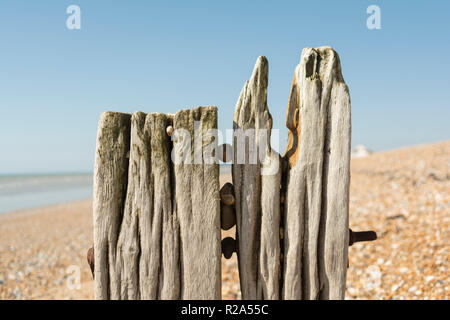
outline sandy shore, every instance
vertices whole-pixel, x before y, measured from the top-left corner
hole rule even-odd
[[[40,209],[29,210],[0,215],[0,299],[67,299],[71,298],[80,299],[93,299],[93,288],[92,277],[85,258],[87,249],[92,245],[92,201],[84,201],[58,205]],[[72,275],[71,266],[80,270],[81,282],[81,290],[69,290],[67,286],[68,276]]]
[[[350,225],[353,230],[376,230],[380,238],[376,242],[353,245],[349,250],[350,262],[347,285],[347,299],[450,299],[449,279],[450,207],[450,141],[439,143],[379,153],[367,157],[352,160]],[[92,243],[92,205],[90,200],[0,215],[0,299],[93,299],[92,277],[85,258],[86,252]],[[240,299],[236,259],[234,254],[232,259],[223,261],[223,299]],[[79,269],[81,282],[79,289],[70,284]],[[232,235],[233,231],[227,231],[223,236]]]
[[[350,263],[347,279],[347,297],[365,299],[448,299],[450,295],[449,279],[450,233],[450,141],[407,148],[374,154],[368,157],[353,160],[351,168],[350,211],[350,227],[354,230],[375,230],[378,234],[379,239],[371,243],[357,243],[349,249]]]

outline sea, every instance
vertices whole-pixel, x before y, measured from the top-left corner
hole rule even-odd
[[[93,188],[93,177],[92,173],[72,173],[70,174],[41,174],[19,175],[0,175],[0,214],[19,210],[40,207],[73,201],[82,200],[92,198]]]

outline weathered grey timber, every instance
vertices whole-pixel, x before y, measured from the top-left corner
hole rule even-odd
[[[201,109],[185,110],[178,112],[174,118],[174,126],[175,130],[183,129],[190,133],[191,143],[191,152],[190,162],[175,163],[174,167],[175,183],[175,197],[176,209],[180,224],[180,247],[182,254],[180,258],[182,276],[181,299],[221,299],[221,248],[219,178],[219,167],[217,163],[208,163],[208,159],[218,150],[217,139],[208,138],[207,130],[217,129],[217,107],[206,107]],[[186,142],[179,136],[174,141],[174,148],[177,152],[185,149],[178,147]]]
[[[173,115],[137,112],[132,115],[108,112],[102,115],[98,131],[94,178],[94,251],[87,256],[94,269],[96,299],[221,299],[221,251],[227,259],[237,251],[242,299],[344,299],[348,258],[349,230],[348,208],[349,203],[351,118],[349,91],[343,79],[338,55],[331,47],[305,48],[295,70],[287,110],[288,145],[283,158],[270,147],[272,120],[267,104],[268,64],[266,57],[258,57],[250,79],[244,85],[235,108],[233,146],[217,146],[217,107],[203,107],[180,111]],[[219,191],[219,167],[217,157],[225,162],[232,158],[232,184],[227,184]],[[236,224],[236,239],[226,238],[221,242],[221,227],[226,231]]]
[[[329,61],[333,64],[330,77],[332,80],[328,115],[327,132],[327,138],[325,142],[324,174],[325,178],[323,189],[327,191],[323,193],[321,223],[319,245],[319,261],[321,285],[321,299],[345,299],[346,276],[348,263],[349,227],[349,197],[350,175],[351,141],[351,104],[349,90],[343,79],[338,55],[331,48],[319,48],[319,52],[323,55],[330,55]]]
[[[221,295],[219,189],[219,169],[217,163],[191,165],[182,163],[175,166],[171,160],[172,143],[167,131],[171,116],[159,113],[146,114],[139,112],[132,115],[108,112],[102,115],[99,125],[94,176],[94,221],[95,299],[220,299]],[[184,110],[176,113],[173,128],[175,133],[178,128],[193,128],[194,121],[199,120],[205,130],[217,128],[217,109],[213,107],[199,108],[192,110]],[[195,142],[205,149],[217,149],[217,139],[206,141]]]
[[[267,106],[268,66],[267,58],[261,56],[257,60],[250,80],[245,83],[238,100],[235,111],[233,126],[234,130],[232,175],[235,193],[235,204],[237,223],[238,258],[241,289],[243,299],[278,299],[279,293],[279,263],[280,259],[279,236],[279,199],[281,171],[279,167],[279,155],[270,148],[270,132],[272,128],[272,119]],[[264,173],[264,169],[273,166],[272,170]]]
[[[128,156],[130,141],[130,115],[126,114],[107,112],[102,115],[99,123],[95,158],[94,181],[94,198],[93,202],[94,218],[94,232],[95,282],[94,287],[96,299],[107,299],[117,295],[117,286],[109,279],[117,277],[116,260],[117,244],[125,199],[127,184],[128,162]]]
[[[270,154],[270,164],[277,167],[272,174],[270,172],[261,176],[261,233],[260,238],[259,265],[259,273],[258,286],[262,288],[262,298],[266,300],[278,300],[280,287],[280,198],[281,170],[280,166],[281,162],[279,154],[272,150]]]
[[[350,140],[351,130],[349,93],[342,76],[339,58],[336,52],[329,47],[307,48],[302,51],[300,63],[295,70],[290,99],[288,104],[287,119],[286,123],[289,130],[289,143],[284,158],[288,165],[285,184],[286,194],[284,213],[285,220],[284,255],[282,299],[344,299],[348,245],[348,203],[350,175]]]
[[[344,82],[337,53],[329,47],[303,49],[300,62],[295,71],[286,116],[286,124],[289,130],[288,147],[281,161],[277,153],[271,150],[269,141],[272,121],[267,105],[268,63],[264,57],[258,58],[252,76],[242,90],[235,109],[234,124],[235,133],[242,129],[248,138],[245,150],[235,136],[234,141],[233,178],[237,224],[238,255],[242,297],[246,299],[344,299],[348,245],[348,209],[351,123],[350,114],[350,101],[348,89]],[[282,163],[284,170],[264,171],[268,163]],[[262,129],[268,129],[268,137],[262,139],[259,134]],[[266,155],[254,159],[251,152]],[[260,159],[271,159],[264,166]]]
[[[172,300],[181,298],[180,288],[182,280],[180,266],[179,227],[178,216],[176,210],[174,210],[173,169],[171,159],[171,140],[165,129],[169,121],[170,116],[158,113],[156,114],[152,113],[147,116],[148,125],[146,126],[151,134],[151,164],[154,189],[153,192],[154,212],[162,218],[162,228],[160,234],[148,221],[149,227],[157,231],[148,234],[154,234],[153,238],[148,237],[146,241],[147,246],[151,246],[153,242],[160,244],[160,267],[158,283],[158,296],[153,295],[145,299],[151,299]],[[152,265],[147,261],[141,259],[141,266],[140,270],[145,270],[145,274],[149,275],[153,272]],[[142,287],[151,287],[149,278],[149,284],[140,282]],[[161,244],[155,237],[160,237]]]

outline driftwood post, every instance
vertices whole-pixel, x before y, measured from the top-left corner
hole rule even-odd
[[[233,125],[232,172],[233,185],[227,184],[219,191],[219,167],[216,155],[225,159],[226,149],[217,147],[217,107],[205,107],[180,111],[173,115],[137,112],[132,115],[108,112],[103,114],[99,122],[94,177],[94,252],[95,295],[97,299],[221,299],[221,247],[226,259],[237,251],[242,299],[344,299],[346,272],[348,262],[349,228],[350,139],[351,135],[350,100],[348,89],[343,79],[338,54],[329,47],[305,48],[295,71],[287,109],[286,122],[289,135],[288,145],[283,158],[271,148],[272,118],[267,104],[268,62],[264,56],[258,58],[250,79],[243,87],[236,106]],[[236,222],[236,241],[228,237],[221,242],[220,226],[227,231]],[[373,233],[352,234],[350,242],[375,238]]]
[[[289,130],[288,147],[281,162],[276,161],[277,156],[265,139],[249,134],[250,138],[244,142],[248,149],[255,148],[265,154],[255,164],[247,157],[244,162],[239,162],[243,143],[234,138],[233,180],[236,196],[237,231],[239,268],[243,299],[344,299],[348,245],[348,211],[350,172],[350,101],[348,89],[344,82],[337,53],[329,47],[303,49],[299,66],[295,70],[287,111],[286,124]],[[236,107],[234,122],[235,135],[242,129],[268,130],[268,138],[272,124],[267,105],[268,64],[263,56],[257,60],[251,79],[243,87]],[[263,160],[268,158],[272,170],[264,172]],[[280,170],[273,169],[279,163]]]
[[[285,236],[285,250],[283,299],[344,299],[348,245],[348,213],[350,170],[350,146],[351,128],[349,91],[343,80],[339,58],[336,52],[327,46],[315,49],[307,48],[303,50],[299,66],[295,70],[288,110],[287,123],[289,130],[290,142],[286,155],[288,166],[286,177]]]
[[[232,170],[232,174],[236,200],[237,231],[239,271],[243,299],[279,299],[280,244],[279,232],[280,210],[280,188],[281,170],[279,170],[279,155],[270,148],[270,132],[272,128],[272,118],[267,107],[268,62],[265,57],[259,57],[255,66],[250,80],[246,82],[238,100],[234,116],[234,156]]]
[[[219,168],[217,163],[209,161],[211,151],[217,149],[217,140],[194,131],[196,125],[203,132],[217,128],[217,107],[200,107],[192,110],[183,110],[172,116],[159,113],[146,114],[138,112],[132,115],[108,112],[103,114],[99,122],[94,175],[94,219],[95,299],[220,299],[221,295]],[[192,156],[194,162],[172,161],[172,150]],[[173,121],[173,142],[165,130]]]

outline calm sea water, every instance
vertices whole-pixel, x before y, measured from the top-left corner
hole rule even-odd
[[[29,208],[39,207],[72,201],[87,199],[92,197],[92,186],[93,182],[92,174],[65,174],[63,175],[18,175],[0,176],[0,213],[2,213]]]

